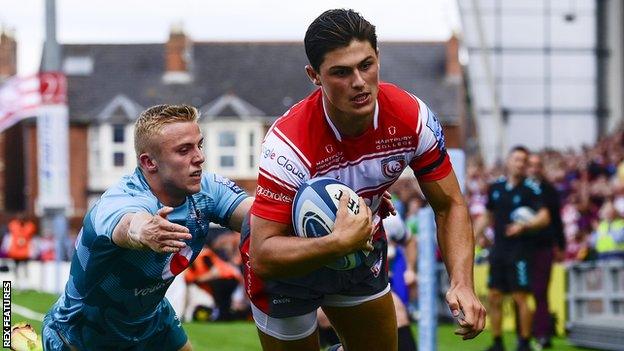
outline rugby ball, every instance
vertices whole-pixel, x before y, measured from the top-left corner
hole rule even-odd
[[[346,185],[332,178],[326,177],[320,177],[314,178],[302,184],[296,194],[293,203],[292,221],[295,233],[298,237],[317,238],[330,234],[333,229],[341,194],[347,194],[349,197],[348,210],[355,215],[359,212],[359,208],[358,195]],[[363,253],[358,251],[347,255],[326,266],[335,270],[350,270],[360,265],[363,260]]]
[[[536,212],[531,208],[527,206],[521,206],[523,207],[516,208],[511,214],[511,218],[512,222],[523,224],[526,224],[531,222],[536,215]]]

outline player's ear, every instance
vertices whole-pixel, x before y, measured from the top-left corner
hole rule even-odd
[[[321,85],[320,76],[312,67],[311,65],[306,65],[305,67],[306,73],[311,82],[316,85],[319,86]]]
[[[150,154],[146,153],[142,153],[139,157],[138,161],[141,168],[146,171],[150,173],[156,172],[158,170],[158,166],[157,162]]]

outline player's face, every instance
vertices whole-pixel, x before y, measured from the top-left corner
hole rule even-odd
[[[194,122],[169,123],[162,128],[160,136],[157,140],[159,143],[159,153],[156,159],[158,166],[158,175],[160,180],[168,194],[173,197],[182,197],[199,192],[200,188],[202,169],[202,165],[205,160],[203,153],[203,138],[198,124]]]
[[[508,158],[507,165],[508,171],[510,176],[518,177],[520,176],[524,176],[526,172],[526,168],[528,155],[522,151],[515,151],[510,154]]]
[[[379,65],[378,54],[368,41],[353,40],[349,46],[336,49],[325,54],[324,59],[317,74],[318,81],[322,87],[329,114],[334,118],[372,117],[377,99],[379,79]]]

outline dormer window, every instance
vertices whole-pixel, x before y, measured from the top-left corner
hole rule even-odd
[[[66,75],[81,76],[87,76],[93,73],[93,69],[94,63],[92,58],[88,56],[69,56],[64,59],[63,66],[63,71]]]
[[[115,124],[112,126],[113,130],[113,142],[116,143],[124,143],[125,141],[125,125],[121,124]]]

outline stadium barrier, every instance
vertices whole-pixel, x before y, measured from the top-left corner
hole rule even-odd
[[[569,313],[569,317],[567,325],[569,331],[568,335],[570,342],[576,345],[604,350],[624,350],[624,260],[614,260],[578,263],[568,267],[568,291],[567,298]]]
[[[566,267],[561,264],[554,264],[552,270],[548,294],[550,309],[556,320],[555,332],[559,335],[564,335],[566,324]],[[452,318],[445,301],[445,294],[449,287],[449,279],[444,265],[441,262],[438,266],[439,286],[440,286],[438,304],[439,317],[443,320],[450,321]],[[474,277],[475,291],[480,300],[487,309],[488,294],[487,281],[489,266],[488,264],[476,264],[474,268]],[[515,316],[512,302],[510,297],[507,297],[503,305],[503,330],[508,331],[515,331]],[[530,303],[531,308],[534,309],[534,302],[531,298]],[[489,328],[490,323],[489,318],[485,328]]]
[[[16,275],[16,269],[14,261],[10,259],[0,259],[0,266],[7,268],[0,270],[0,278],[3,281],[12,281],[12,289],[27,290],[33,290],[56,294],[60,294],[63,290],[66,283],[69,277],[70,267],[70,261],[65,261],[59,262],[59,265],[54,261],[45,262],[33,260],[27,262],[22,272]]]

